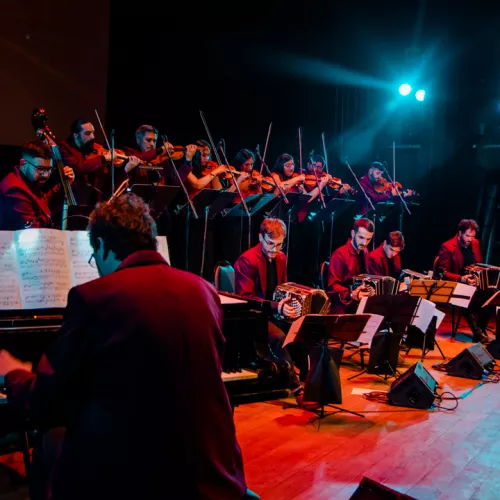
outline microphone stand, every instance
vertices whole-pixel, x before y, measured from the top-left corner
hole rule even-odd
[[[267,134],[265,146],[264,151],[264,158],[266,158],[267,151],[270,135],[271,134],[272,122],[270,122],[268,129],[268,134]],[[259,173],[262,175],[263,166],[265,166],[261,162],[260,171]]]
[[[384,160],[384,171],[388,177],[389,181],[398,194],[398,195],[409,215],[411,215],[411,213],[407,204],[400,192],[397,188],[386,167],[386,163]]]
[[[348,161],[347,160],[348,157],[346,157],[344,162],[346,166],[347,166],[359,187],[368,203],[371,207],[371,211],[372,209],[374,214],[373,219],[374,227],[373,244],[373,248],[375,248],[375,237],[376,223],[377,215],[376,210],[372,202],[372,201],[361,184],[358,178],[351,167]],[[365,215],[367,214],[363,214],[363,216]]]
[[[189,237],[190,225],[191,211],[195,219],[200,219],[192,201],[189,196],[187,189],[180,175],[171,155],[170,151],[166,145],[169,141],[167,136],[163,134],[162,138],[171,166],[174,172],[187,200],[186,228],[185,263],[185,267],[186,271],[188,270],[189,256]]]

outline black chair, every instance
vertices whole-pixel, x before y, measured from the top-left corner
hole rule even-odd
[[[214,285],[217,290],[222,291],[233,293],[235,292],[235,274],[234,269],[231,264],[227,261],[221,261],[216,264],[214,271]]]

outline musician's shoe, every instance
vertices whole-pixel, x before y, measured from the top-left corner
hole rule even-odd
[[[489,344],[491,341],[491,339],[487,334],[483,333],[477,333],[473,335],[473,342],[477,343],[478,342],[482,344]]]

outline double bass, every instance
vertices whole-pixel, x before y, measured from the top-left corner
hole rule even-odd
[[[34,110],[32,114],[32,124],[36,132],[37,136],[51,148],[53,159],[60,177],[60,182],[63,189],[64,195],[61,226],[62,231],[67,229],[68,207],[77,205],[69,180],[64,173],[64,165],[61,154],[57,145],[55,136],[48,126],[47,123],[47,116],[44,109],[39,108]]]

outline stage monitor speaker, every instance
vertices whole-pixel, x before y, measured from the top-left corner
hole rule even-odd
[[[397,379],[392,384],[387,394],[390,403],[396,406],[408,407],[422,409],[427,409],[431,407],[434,401],[437,384],[436,380],[431,375],[419,361],[411,367]]]
[[[485,373],[489,372],[492,367],[495,363],[494,359],[482,344],[477,343],[465,349],[446,364],[446,370],[449,375],[465,378],[476,379],[478,380],[482,378]]]
[[[364,476],[356,490],[350,498],[350,500],[416,500],[415,498],[398,492]]]

